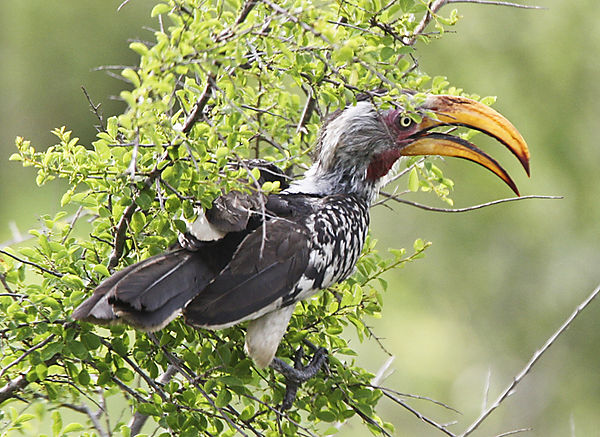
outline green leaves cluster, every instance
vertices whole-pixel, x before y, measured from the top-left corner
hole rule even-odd
[[[262,157],[296,173],[305,168],[322,116],[353,101],[363,92],[381,106],[399,101],[409,113],[425,92],[455,92],[443,78],[430,78],[416,67],[411,37],[427,8],[421,0],[340,2],[223,0],[170,0],[156,4],[151,14],[161,19],[150,43],[134,42],[129,47],[140,55],[139,67],[122,70],[121,75],[132,85],[120,94],[129,109],[100,123],[97,141],[84,145],[64,127],[54,131],[58,143],[41,152],[21,137],[16,140],[17,152],[10,158],[37,169],[38,185],[62,177],[69,184],[61,200],[62,213],[42,217],[43,229],[31,231],[35,243],[0,250],[0,275],[3,291],[0,295],[0,401],[20,407],[1,414],[0,421],[3,431],[24,430],[33,417],[44,418],[45,408],[30,414],[25,410],[40,402],[55,408],[68,408],[87,415],[86,428],[98,435],[108,431],[129,436],[128,417],[111,418],[109,431],[95,418],[105,415],[106,399],[130,404],[135,411],[152,417],[163,435],[303,435],[336,433],[335,425],[356,416],[375,434],[388,434],[392,427],[377,416],[376,406],[382,392],[369,386],[374,375],[354,363],[355,352],[341,335],[349,326],[363,339],[373,338],[367,319],[381,314],[384,272],[421,256],[427,244],[417,240],[414,255],[407,257],[403,250],[381,258],[370,239],[351,279],[298,306],[278,355],[290,358],[306,339],[330,350],[329,371],[303,385],[293,409],[284,415],[276,410],[286,391],[282,381],[269,370],[257,370],[243,352],[243,326],[217,332],[197,331],[177,320],[153,336],[122,327],[101,328],[72,322],[69,314],[110,272],[167,249],[185,225],[183,219],[194,219],[197,207],[207,207],[223,192],[256,188],[243,165],[230,166],[244,158]],[[431,190],[446,201],[452,184],[433,163],[417,162],[408,179],[409,189]],[[77,424],[63,425],[60,410],[52,412],[52,436],[81,431]],[[447,19],[435,16],[437,32],[457,19],[455,12]],[[178,370],[176,375],[156,383],[171,364]],[[408,88],[418,92],[410,102],[402,90]],[[273,184],[261,187],[265,192],[278,189]],[[386,94],[373,92],[385,87]]]

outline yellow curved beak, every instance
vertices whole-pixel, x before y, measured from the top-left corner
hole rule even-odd
[[[530,171],[529,163],[530,155],[526,142],[514,126],[504,117],[496,111],[481,103],[462,97],[444,95],[428,96],[422,108],[435,114],[436,118],[424,117],[419,126],[420,135],[411,143],[401,149],[401,155],[436,155],[462,158],[478,163],[494,173],[510,186],[515,193],[519,195],[518,189],[506,171],[502,168],[498,162],[469,142],[451,135],[439,133],[428,133],[427,131],[439,126],[463,126],[481,131],[486,134],[495,138],[503,144],[518,158],[528,175]]]

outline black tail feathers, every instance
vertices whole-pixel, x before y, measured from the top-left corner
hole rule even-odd
[[[174,251],[154,256],[121,270],[101,283],[90,297],[77,307],[73,313],[74,319],[100,324],[125,323],[142,330],[153,331],[161,328],[178,315],[182,308],[206,286],[221,270],[222,266],[216,265],[201,252],[195,252],[179,249]]]

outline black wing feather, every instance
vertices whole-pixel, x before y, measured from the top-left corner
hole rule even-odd
[[[296,284],[306,269],[309,257],[309,237],[308,230],[302,226],[284,219],[278,219],[266,223],[265,238],[261,226],[244,240],[225,269],[199,294],[187,306],[183,312],[188,324],[206,327],[228,325],[260,315],[260,311],[287,295]]]

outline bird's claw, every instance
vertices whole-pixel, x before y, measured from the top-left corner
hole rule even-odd
[[[284,376],[286,383],[286,392],[281,407],[282,411],[291,408],[296,397],[297,391],[300,385],[315,376],[319,371],[327,359],[328,351],[322,347],[316,348],[310,361],[306,366],[302,365],[302,359],[304,356],[304,351],[301,346],[296,352],[294,356],[294,368],[280,359],[275,357],[269,366]]]

